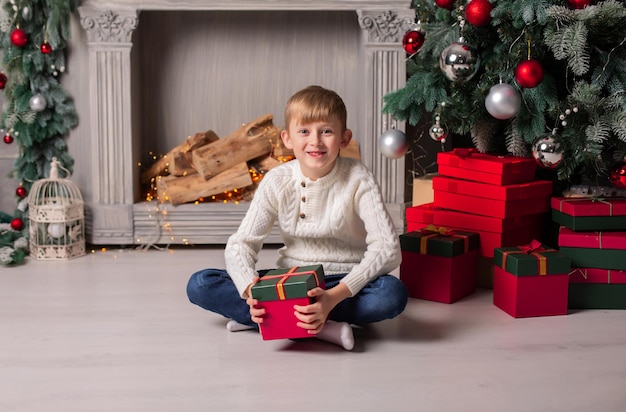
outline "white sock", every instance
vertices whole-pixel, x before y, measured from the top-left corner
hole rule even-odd
[[[353,331],[350,325],[346,322],[337,322],[328,320],[321,332],[316,335],[317,338],[343,347],[344,349],[349,351],[353,349],[354,345],[354,340]]]
[[[234,320],[229,320],[227,323],[226,327],[228,331],[234,332],[248,330],[255,329],[251,326],[242,324]]]

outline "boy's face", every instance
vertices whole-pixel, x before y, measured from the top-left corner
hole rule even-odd
[[[309,123],[302,123],[298,120],[292,120],[287,130],[282,130],[281,137],[286,147],[294,152],[295,157],[299,160],[302,173],[313,181],[326,175],[332,170],[341,148],[346,148],[352,137],[352,132],[348,129],[343,130],[339,118],[334,117],[325,121],[317,121]]]

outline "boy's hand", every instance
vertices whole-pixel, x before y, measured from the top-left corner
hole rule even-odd
[[[315,288],[308,291],[308,296],[312,298],[316,298],[316,302],[308,305],[294,305],[295,315],[298,320],[297,326],[308,330],[310,334],[316,334],[320,332],[324,326],[329,314],[335,306],[345,299],[351,296],[351,292],[345,284],[339,283],[336,287],[326,290],[319,288]]]
[[[247,296],[246,302],[250,307],[250,313],[252,321],[260,325],[263,321],[263,317],[265,314],[265,309],[261,308],[257,308],[258,300],[252,297],[251,290],[252,286],[258,282],[260,278],[256,276],[247,288],[245,293]]]

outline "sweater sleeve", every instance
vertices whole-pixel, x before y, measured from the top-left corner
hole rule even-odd
[[[398,267],[401,261],[401,256],[399,240],[390,216],[385,206],[380,190],[372,174],[366,171],[366,175],[361,181],[353,201],[355,210],[365,225],[367,248],[360,262],[356,265],[352,269],[342,281],[346,284],[354,296],[370,281],[382,275],[389,273]]]
[[[274,184],[267,174],[259,185],[244,217],[237,231],[229,237],[225,249],[225,257],[226,269],[242,297],[246,288],[257,274],[256,269],[256,264],[258,260],[258,254],[262,247],[265,239],[272,230],[277,214],[276,202],[273,193]]]

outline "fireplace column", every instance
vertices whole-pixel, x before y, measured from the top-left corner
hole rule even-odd
[[[405,163],[404,158],[393,160],[382,156],[378,149],[378,136],[392,128],[404,130],[405,124],[392,118],[392,116],[382,113],[383,96],[404,86],[406,82],[406,54],[402,46],[402,39],[409,27],[415,23],[415,10],[402,9],[381,11],[357,10],[359,23],[364,32],[365,64],[365,86],[363,95],[369,99],[366,104],[365,112],[367,115],[361,128],[371,135],[371,143],[361,148],[363,161],[370,167],[381,187],[382,194],[396,226],[400,232],[404,224],[404,185]]]
[[[92,179],[93,197],[92,202],[88,207],[88,222],[92,227],[87,232],[91,235],[89,241],[100,244],[125,244],[133,242],[133,221],[134,185],[128,183],[134,181],[136,172],[133,168],[131,105],[131,70],[130,53],[132,45],[131,36],[138,23],[138,12],[134,10],[113,11],[79,7],[81,25],[86,30],[88,41],[89,63],[90,119],[92,138]]]

